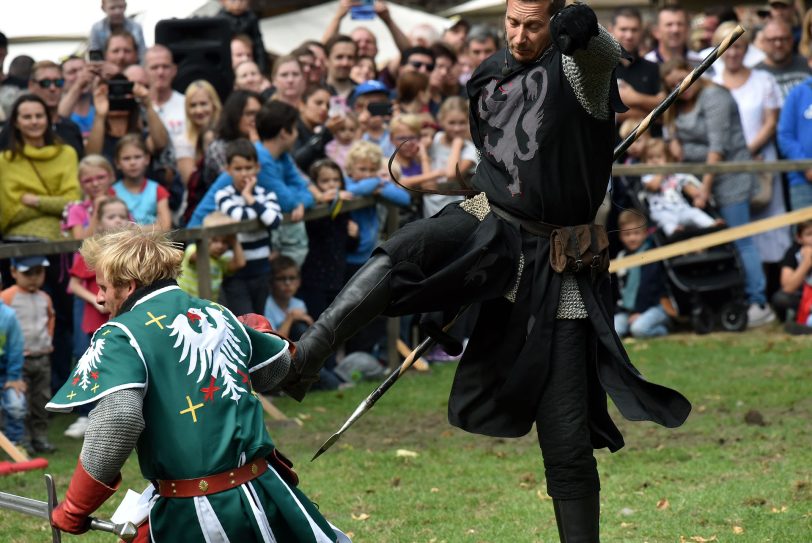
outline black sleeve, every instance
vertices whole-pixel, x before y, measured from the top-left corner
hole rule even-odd
[[[800,249],[799,245],[797,243],[793,243],[793,244],[785,253],[781,261],[781,268],[785,267],[793,269],[793,270],[797,268],[799,263],[798,262],[797,254]]]

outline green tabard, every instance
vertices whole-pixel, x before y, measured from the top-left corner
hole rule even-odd
[[[228,309],[210,301],[192,297],[173,285],[146,294],[129,309],[97,330],[69,380],[46,406],[53,411],[67,411],[121,389],[144,388],[143,414],[146,425],[136,446],[141,472],[147,480],[189,479],[220,473],[268,455],[274,447],[264,425],[262,406],[251,386],[250,373],[275,362],[289,347],[285,340],[244,327]],[[298,488],[288,486],[272,468],[258,478],[239,487],[213,495],[193,498],[157,498],[150,513],[151,534],[156,541],[204,540],[203,533],[222,532],[230,541],[336,541],[330,526]]]

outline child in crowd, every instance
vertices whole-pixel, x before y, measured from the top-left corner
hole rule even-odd
[[[157,182],[146,178],[146,172],[149,166],[150,158],[148,149],[142,138],[135,134],[127,134],[120,139],[116,145],[115,152],[116,167],[122,172],[122,179],[115,183],[112,188],[116,196],[125,202],[136,223],[143,225],[153,224],[158,228],[165,231],[171,229],[171,218],[169,206],[169,192]]]
[[[251,11],[249,0],[220,0],[221,8],[217,15],[228,20],[232,28],[232,36],[243,34],[248,36],[251,40],[253,44],[253,59],[259,66],[260,72],[265,73],[268,67],[264,44],[260,30],[257,16]]]
[[[96,301],[96,295],[99,291],[95,271],[89,269],[81,255],[78,251],[74,256],[73,263],[69,271],[70,277],[68,290],[74,294],[74,299],[80,310],[74,312],[74,354],[78,360],[89,346],[92,334],[108,320],[109,316]],[[115,197],[104,197],[95,201],[94,219],[96,231],[100,233],[117,229],[129,222],[129,214],[125,202]],[[88,415],[94,404],[88,404],[77,407],[75,411],[79,416],[64,432],[64,436],[76,439],[83,438],[89,422]]]
[[[316,200],[331,205],[334,212],[331,216],[308,221],[306,225],[310,246],[307,257],[301,269],[302,283],[300,294],[313,316],[317,318],[335,297],[343,286],[346,273],[346,254],[356,249],[359,241],[358,235],[359,231],[358,224],[351,220],[348,213],[337,213],[342,201],[352,199],[353,194],[344,189],[343,174],[338,164],[330,159],[322,159],[312,164],[309,174],[314,183],[314,191],[317,195]]]
[[[94,270],[89,269],[81,255],[78,251],[74,256],[73,263],[69,271],[70,275],[69,287],[76,297],[83,301],[83,313],[81,321],[81,329],[85,336],[84,347],[89,346],[90,336],[102,325],[108,321],[108,315],[96,301],[96,295],[99,291]],[[109,197],[98,202],[96,214],[98,218],[97,232],[102,233],[114,230],[127,224],[129,220],[129,213],[126,205],[121,199],[114,197]]]
[[[627,148],[623,164],[633,164],[641,162],[645,154],[646,147],[648,142],[651,137],[649,132],[645,132],[640,136]],[[621,141],[625,140],[634,130],[643,119],[634,119],[630,118],[622,122],[618,130]]]
[[[384,167],[382,150],[378,146],[370,142],[362,140],[353,144],[347,156],[347,174],[346,187],[349,192],[357,196],[377,195],[394,204],[404,207],[409,205],[410,199],[410,194],[390,181],[386,181],[381,178],[381,172]],[[380,223],[375,206],[352,211],[351,215],[353,220],[359,225],[359,241],[358,248],[353,252],[347,255],[348,266],[346,279],[352,276],[368,259],[377,243],[380,229]]]
[[[701,209],[690,204],[683,194],[687,194],[693,201],[695,205],[704,206],[703,194],[700,189],[701,183],[693,174],[647,174],[642,177],[642,183],[648,194],[647,199],[651,217],[668,237],[687,228],[706,228],[714,225],[723,224],[721,220],[717,221]],[[667,148],[665,142],[658,138],[650,138],[647,143],[645,151],[645,164],[658,166],[668,163]]]
[[[250,141],[242,137],[226,144],[227,166],[226,170],[232,182],[215,193],[216,209],[236,221],[259,219],[266,228],[257,231],[238,234],[238,239],[243,248],[245,259],[245,266],[223,280],[221,293],[227,306],[234,314],[262,313],[268,293],[268,283],[267,278],[270,271],[270,236],[268,230],[277,228],[281,222],[282,214],[275,194],[267,191],[257,184],[258,163],[256,149]]]
[[[295,297],[301,284],[300,270],[293,259],[283,256],[279,256],[273,262],[273,271],[271,275],[270,294],[267,298],[263,313],[277,333],[296,341],[306,329],[313,324],[314,320],[308,313],[307,308],[303,300]]]
[[[360,126],[356,115],[352,113],[347,113],[344,117],[344,121],[333,135],[334,139],[327,143],[325,147],[325,154],[342,168],[345,168],[345,164],[346,156],[352,144],[358,139]]]
[[[394,151],[394,147],[391,142],[387,127],[387,123],[390,119],[392,113],[389,89],[379,81],[371,80],[364,82],[356,87],[351,95],[350,104],[358,118],[363,140],[376,144],[381,148],[384,157],[388,159]]]
[[[2,392],[0,399],[0,407],[2,411],[3,432],[8,439],[16,445],[23,445],[27,407],[26,402],[26,384],[23,378],[24,356],[24,340],[22,331],[14,310],[3,303],[0,298],[0,385]]]
[[[228,235],[211,236],[208,244],[211,291],[211,300],[218,300],[220,289],[224,276],[235,273],[246,265],[245,254],[236,234]],[[178,282],[181,289],[193,296],[199,297],[198,289],[199,281],[197,270],[197,244],[193,243],[187,246],[182,263],[182,272]],[[233,223],[236,221],[218,210],[206,216],[203,221],[203,228],[209,228]]]
[[[314,320],[308,313],[308,309],[303,300],[296,297],[301,281],[298,264],[292,259],[283,255],[276,258],[273,263],[270,292],[266,302],[264,315],[278,333],[294,341],[298,340],[307,328],[313,324]],[[320,371],[320,380],[313,389],[332,390],[337,389],[341,381],[332,371],[335,365],[326,363]]]
[[[137,46],[139,59],[143,59],[146,49],[142,26],[133,19],[126,17],[126,11],[127,5],[126,0],[102,0],[101,9],[105,13],[105,17],[93,25],[90,32],[88,50],[97,50],[104,51],[108,40],[112,32],[122,30],[129,32],[134,38]]]
[[[32,256],[11,260],[11,272],[16,284],[4,290],[0,294],[3,302],[14,310],[23,333],[24,343],[24,358],[23,375],[25,383],[29,410],[26,419],[26,428],[30,441],[25,445],[30,454],[54,452],[56,448],[47,440],[48,416],[45,406],[51,397],[51,367],[50,354],[53,350],[53,338],[55,322],[55,314],[50,296],[41,289],[45,280],[45,267],[49,265],[48,259],[42,256]]]
[[[615,328],[619,336],[624,337],[630,334],[634,337],[650,337],[667,335],[673,311],[667,295],[661,263],[654,263],[617,272],[620,294],[614,318]],[[647,238],[645,219],[639,212],[625,209],[618,217],[619,236],[624,248],[618,255],[619,258],[648,250],[652,244]]]
[[[787,250],[781,263],[781,274],[780,278],[781,288],[773,297],[772,302],[777,307],[788,311],[786,331],[793,334],[805,334],[812,333],[812,278],[812,220],[807,220],[796,225],[795,244]]]
[[[98,215],[93,212],[97,205],[109,196],[115,175],[112,165],[102,155],[86,155],[78,164],[78,176],[85,199],[80,202],[72,202],[67,205],[63,214],[64,218],[62,226],[63,231],[69,232],[73,239],[84,239],[93,235],[98,223]]]
[[[431,146],[428,151],[431,161],[431,168],[437,177],[423,186],[426,188],[439,187],[450,181],[462,181],[457,178],[457,171],[465,178],[478,162],[477,152],[469,136],[468,111],[468,104],[466,100],[460,97],[449,97],[442,103],[438,115],[438,120],[442,130],[436,133]],[[434,195],[423,195],[423,207],[424,217],[430,217],[436,214],[448,204],[463,199],[458,196]]]

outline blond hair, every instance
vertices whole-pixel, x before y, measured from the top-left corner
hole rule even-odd
[[[468,101],[464,98],[457,96],[452,96],[447,98],[442,102],[437,115],[437,119],[441,121],[448,113],[455,112],[459,112],[464,113],[467,117],[469,110]]]
[[[394,117],[390,122],[390,128],[389,126],[390,133],[395,130],[395,128],[402,126],[414,134],[419,136],[423,123],[421,116],[418,114],[402,114]]]
[[[619,215],[617,221],[619,229],[627,229],[626,227],[630,227],[629,229],[643,228],[646,227],[646,220],[639,212],[625,208]]]
[[[90,168],[96,168],[105,170],[110,176],[111,181],[116,179],[115,173],[113,168],[109,161],[104,156],[97,154],[86,155],[78,164],[78,177],[81,178],[83,170]]]
[[[117,287],[126,286],[133,280],[137,287],[146,286],[160,280],[175,279],[180,275],[183,252],[179,245],[171,241],[166,233],[152,226],[142,226],[131,223],[115,231],[96,235],[85,240],[80,249],[80,253],[89,267],[101,275],[112,285]]]
[[[196,91],[201,90],[205,92],[212,104],[212,121],[210,124],[213,126],[219,118],[222,110],[222,105],[218,93],[211,83],[203,79],[199,79],[192,82],[188,85],[184,93],[185,101],[186,129],[186,135],[189,142],[196,145],[202,132],[194,123],[191,118],[190,112],[191,96]],[[203,130],[211,127],[204,127]]]
[[[359,161],[366,160],[376,165],[379,169],[383,162],[383,154],[381,148],[377,145],[371,142],[364,140],[360,140],[353,143],[348,151],[345,161],[345,166],[348,170]]]

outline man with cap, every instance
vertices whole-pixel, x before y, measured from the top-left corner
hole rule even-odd
[[[391,108],[390,91],[381,81],[369,80],[358,85],[351,95],[349,104],[356,115],[362,131],[362,138],[380,146],[386,159],[391,156],[395,149],[390,139],[387,126],[391,116]],[[382,104],[384,107],[375,106],[370,110],[370,104]],[[385,110],[386,103],[390,104],[388,115]]]
[[[49,260],[43,256],[32,256],[11,259],[11,274],[16,283],[0,293],[3,302],[14,310],[23,333],[24,349],[23,379],[26,385],[26,398],[29,408],[26,418],[26,428],[28,439],[25,445],[29,453],[47,454],[57,450],[48,440],[48,416],[45,407],[51,394],[51,367],[50,354],[53,350],[53,337],[55,321],[55,314],[50,296],[42,290],[45,279],[45,267],[49,266]]]
[[[644,379],[630,361],[613,327],[606,231],[594,223],[610,177],[615,136],[614,114],[625,109],[619,98],[614,70],[622,53],[619,44],[598,23],[595,13],[584,3],[564,7],[564,0],[508,0],[505,18],[508,46],[483,61],[469,82],[471,136],[481,155],[467,201],[449,204],[433,217],[408,223],[375,250],[373,254],[300,340],[282,389],[300,401],[326,359],[341,344],[380,314],[391,316],[440,312],[444,322],[426,322],[426,329],[449,352],[460,352],[459,342],[441,329],[462,307],[470,305],[476,324],[456,372],[448,406],[449,422],[465,430],[495,437],[522,437],[536,425],[547,485],[562,542],[599,542],[600,482],[593,448],[620,449],[625,443],[607,410],[607,393],[626,419],[653,421],[671,428],[684,423],[691,404],[677,392]]]
[[[463,18],[458,18],[449,27],[445,29],[442,35],[441,40],[457,54],[461,53],[465,46],[468,34],[471,28],[470,22]]]

